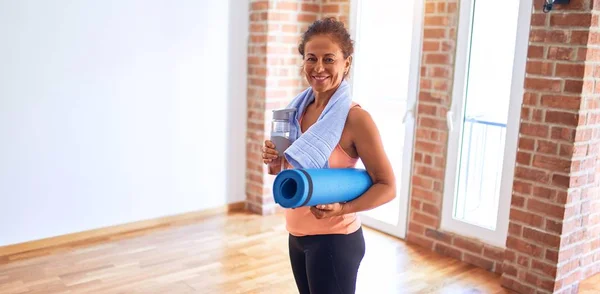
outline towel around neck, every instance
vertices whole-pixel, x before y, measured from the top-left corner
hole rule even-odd
[[[284,153],[286,160],[295,168],[300,169],[323,168],[328,168],[329,164],[328,160],[333,150],[339,142],[348,114],[352,101],[349,84],[344,80],[330,99],[315,123],[302,134],[299,121],[306,108],[315,98],[312,88],[309,87],[294,98],[287,107],[297,109],[296,113],[290,120],[291,128],[290,135],[290,139],[293,143],[290,146]]]

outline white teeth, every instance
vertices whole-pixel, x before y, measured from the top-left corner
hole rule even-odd
[[[317,80],[320,80],[321,81],[326,79],[328,77],[315,77],[317,76],[313,77]]]

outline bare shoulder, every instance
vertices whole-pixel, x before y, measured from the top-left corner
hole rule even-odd
[[[355,107],[350,110],[347,121],[350,129],[353,143],[359,158],[361,159],[366,169],[375,181],[388,184],[393,186],[395,181],[393,170],[390,163],[384,148],[381,136],[375,121],[370,113],[366,110],[359,107]]]
[[[349,110],[347,122],[353,133],[360,134],[363,132],[368,132],[370,133],[377,130],[376,126],[370,113],[366,110],[360,107],[354,107]]]

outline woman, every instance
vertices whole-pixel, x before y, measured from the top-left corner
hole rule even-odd
[[[289,251],[293,274],[300,293],[355,293],[357,273],[365,252],[365,244],[360,221],[357,212],[373,209],[392,200],[395,196],[395,177],[390,163],[384,150],[377,127],[369,114],[356,103],[351,104],[338,144],[329,157],[329,168],[352,168],[360,158],[373,182],[373,186],[361,196],[350,202],[296,208],[286,210],[286,227],[289,232]],[[303,58],[303,73],[314,94],[314,100],[304,109],[297,109],[301,112],[300,123],[301,133],[306,132],[317,120],[340,85],[347,76],[352,62],[353,43],[342,22],[330,18],[314,22],[303,35],[298,49]],[[266,139],[263,149],[264,164],[276,164],[282,156],[276,151],[274,143]]]

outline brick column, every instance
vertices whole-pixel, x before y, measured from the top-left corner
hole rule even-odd
[[[441,237],[436,239],[432,230],[438,229],[441,219],[441,210],[444,182],[445,152],[448,135],[446,120],[446,115],[451,102],[451,91],[453,80],[454,58],[456,47],[456,33],[458,22],[458,0],[426,0],[425,5],[423,29],[423,37],[419,93],[416,119],[416,132],[411,193],[409,224],[406,240],[431,249],[445,245],[437,246],[435,240],[440,239],[448,239],[447,244],[451,242],[450,238]]]
[[[330,17],[334,17],[339,20],[343,22],[349,30],[350,0],[322,0],[321,7],[321,13],[320,18]]]
[[[247,143],[246,184],[247,208],[253,211],[263,212],[261,206],[263,199],[262,197],[264,188],[263,164],[262,163],[260,152],[264,135],[264,121],[266,82],[266,72],[267,60],[266,56],[267,38],[267,23],[268,9],[269,5],[268,1],[256,1],[252,0],[250,4],[250,11],[248,49],[248,76],[247,107],[248,111],[247,118]]]
[[[581,280],[599,271],[600,253],[600,228],[597,165],[600,148],[600,114],[598,110],[600,100],[600,34],[598,30],[598,6],[597,1],[575,0],[565,7],[558,6],[548,14],[541,12],[541,1],[536,1],[532,18],[529,49],[513,193],[510,216],[509,234],[507,238],[502,285],[521,293],[576,293]]]
[[[247,207],[250,211],[264,215],[273,213],[280,207],[273,203],[271,188],[274,176],[268,175],[266,166],[262,163],[261,150],[264,140],[269,137],[271,116],[274,109],[285,107],[291,99],[308,86],[301,73],[302,60],[297,49],[301,35],[309,25],[320,17],[323,7],[328,12],[328,16],[337,16],[348,12],[349,5],[347,0],[328,0],[329,4],[322,6],[321,0],[292,0],[288,1],[272,0],[252,0],[249,13],[250,17],[249,24],[250,28],[248,44],[248,95],[246,183]]]

